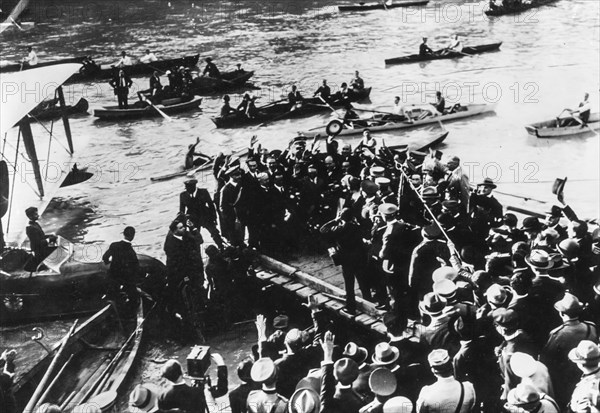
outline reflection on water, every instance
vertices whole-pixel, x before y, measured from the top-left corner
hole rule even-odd
[[[310,96],[324,78],[334,89],[359,69],[368,86],[373,86],[371,97],[374,107],[386,110],[396,94],[409,103],[432,101],[435,90],[443,90],[449,103],[498,102],[497,116],[457,122],[447,125],[450,134],[443,152],[460,155],[475,182],[487,175],[501,182],[499,190],[550,200],[551,182],[557,177],[569,176],[566,195],[581,216],[598,217],[598,182],[582,180],[598,179],[598,138],[593,136],[556,140],[539,140],[526,135],[524,124],[555,117],[564,107],[575,107],[586,90],[591,93],[594,110],[598,109],[599,10],[596,3],[583,0],[562,1],[520,15],[488,18],[483,14],[483,3],[432,1],[425,7],[361,13],[338,13],[336,3],[323,1],[227,2],[171,0],[125,2],[112,0],[82,1],[39,0],[31,11],[37,27],[27,32],[12,30],[3,33],[0,60],[20,60],[27,45],[35,45],[41,60],[91,53],[97,61],[114,62],[122,49],[139,57],[147,47],[163,58],[198,53],[203,57],[211,55],[222,70],[231,70],[237,62],[256,73],[254,78],[261,105],[284,97],[290,84],[297,83],[305,96]],[[219,112],[220,96],[205,96],[201,112],[176,117],[171,124],[160,118],[112,123],[94,122],[92,116],[71,121],[74,135],[91,137],[88,147],[76,155],[79,166],[88,166],[97,172],[91,181],[60,191],[61,197],[78,197],[89,202],[98,217],[83,236],[85,242],[118,239],[124,225],[133,225],[138,229],[136,241],[149,253],[161,256],[166,227],[177,211],[182,179],[153,183],[148,178],[176,171],[182,164],[186,146],[200,137],[202,151],[209,154],[242,148],[255,133],[266,146],[282,148],[297,131],[310,129],[326,122],[331,114],[276,123],[264,128],[216,130],[209,118]],[[504,41],[500,52],[453,60],[385,67],[384,59],[417,52],[421,37],[427,36],[433,48],[444,47],[453,33],[461,33],[465,46]],[[69,85],[66,98],[73,103],[84,95],[92,108],[114,103],[114,96],[108,84]],[[212,177],[202,175],[200,182],[213,189]],[[146,79],[136,79],[136,88],[147,88]],[[534,203],[528,207],[538,210],[546,206]],[[398,134],[381,134],[388,141]],[[355,3],[349,0],[338,1],[340,5]]]

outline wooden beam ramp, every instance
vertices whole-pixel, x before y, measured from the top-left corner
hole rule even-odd
[[[267,256],[259,254],[260,265],[256,270],[256,275],[259,280],[266,284],[277,286],[295,294],[302,302],[307,302],[308,297],[313,297],[325,311],[335,318],[343,318],[360,328],[379,335],[386,336],[386,330],[381,320],[384,312],[376,309],[374,304],[365,300],[360,297],[356,297],[356,314],[352,316],[340,311],[345,306],[345,291],[314,276],[304,272],[295,267]]]

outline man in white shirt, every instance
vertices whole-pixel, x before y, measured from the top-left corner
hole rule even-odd
[[[154,53],[148,49],[145,51],[145,55],[140,58],[140,62],[146,64],[157,61],[158,60]]]
[[[122,51],[120,60],[114,65],[113,66],[119,67],[130,66],[133,64],[131,59],[127,54],[125,51]]]
[[[34,50],[33,51],[33,47],[29,46],[28,49],[28,56],[23,59],[23,62],[28,64],[30,66],[34,66],[38,64],[38,58]]]

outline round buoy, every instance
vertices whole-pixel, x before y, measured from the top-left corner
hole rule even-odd
[[[343,129],[343,124],[341,121],[337,120],[332,120],[327,124],[326,128],[326,132],[328,136],[337,136]]]

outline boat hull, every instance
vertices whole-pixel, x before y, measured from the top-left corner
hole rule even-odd
[[[254,71],[245,71],[239,72],[234,71],[230,72],[224,72],[221,74],[221,78],[213,78],[205,76],[201,76],[193,79],[193,93],[197,95],[203,95],[235,90],[243,87],[250,78],[254,75]]]
[[[345,126],[336,136],[360,135],[366,127],[372,132],[381,132],[394,130],[409,129],[438,123],[458,120],[470,117],[482,115],[494,112],[497,104],[475,104],[462,107],[467,109],[465,110],[434,117],[430,117],[420,120],[416,120],[412,122],[389,122],[381,124],[381,121],[372,121],[368,119],[362,120],[355,123],[355,128],[349,128]],[[315,130],[317,131],[300,132],[307,136],[313,136],[317,134],[327,134],[327,128]]]
[[[556,127],[556,119],[540,122],[525,126],[528,134],[541,138],[555,138],[584,135],[594,133],[591,131],[596,131],[600,130],[600,113],[592,113],[586,126],[578,125],[563,127]]]
[[[86,113],[89,108],[89,103],[85,98],[81,98],[75,105],[70,105],[63,107],[57,106],[46,108],[39,106],[30,113],[33,118],[39,120],[48,120],[57,119],[65,115],[69,116],[77,114],[82,114]]]
[[[539,0],[537,1],[523,4],[523,3],[515,7],[509,8],[502,7],[492,8],[485,10],[485,14],[489,16],[498,16],[514,14],[520,13],[527,10],[539,7],[556,1],[558,0]]]
[[[158,111],[151,106],[147,105],[142,107],[125,109],[119,109],[116,105],[94,110],[94,115],[100,119],[105,120],[111,120],[130,119],[152,117],[160,117],[161,115]],[[191,101],[173,104],[168,104],[168,100],[163,104],[156,105],[161,111],[168,115],[175,114],[196,109],[201,105],[202,98],[198,97],[194,97]]]
[[[78,57],[74,57],[44,62],[41,62],[34,66],[30,66],[29,64],[25,63],[11,64],[0,67],[0,73],[4,73],[17,72],[36,68],[61,64],[70,63],[82,63],[88,56],[80,56]]]
[[[33,321],[62,318],[94,312],[103,307],[106,303],[105,295],[109,287],[110,283],[107,266],[100,262],[94,263],[83,263],[72,260],[62,265],[59,273],[43,272],[30,274],[24,271],[8,271],[6,267],[0,275],[0,288],[2,301],[0,305],[0,326],[18,324]],[[157,289],[165,278],[165,267],[160,261],[145,255],[138,255],[142,272],[146,277],[143,282],[151,291]]]
[[[310,116],[316,114],[330,111],[331,109],[318,98],[305,99],[302,106],[290,112],[290,104],[286,102],[272,105],[265,108],[260,108],[255,117],[250,119],[244,114],[236,113],[223,117],[216,117],[211,119],[217,128],[232,128],[258,124],[275,121],[281,119],[290,119]],[[369,98],[372,89],[370,86],[351,96],[350,101],[355,102]],[[345,103],[339,101],[330,103],[333,108],[342,108]]]
[[[467,47],[463,47],[462,53],[452,52],[442,55],[428,55],[422,56],[418,54],[409,55],[395,58],[386,59],[384,64],[389,65],[406,64],[420,62],[435,60],[451,59],[464,57],[466,55],[473,55],[496,51],[500,48],[502,42],[498,42],[489,44]]]
[[[338,6],[338,10],[341,12],[354,11],[365,11],[387,9],[406,7],[415,6],[423,6],[427,4],[430,0],[416,0],[414,1],[405,1],[388,4],[384,5],[383,3],[367,3],[355,5],[342,6]]]

